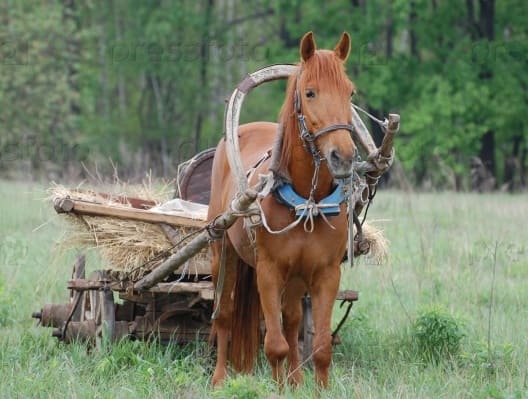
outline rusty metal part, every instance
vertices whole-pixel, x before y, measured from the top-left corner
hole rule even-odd
[[[96,325],[95,320],[86,320],[82,321],[72,321],[68,323],[68,327],[65,332],[60,328],[54,330],[52,333],[53,336],[58,338],[66,343],[71,343],[76,341],[91,342],[95,339],[97,326]]]
[[[72,303],[66,304],[48,304],[44,305],[40,312],[34,312],[32,315],[33,318],[39,319],[43,327],[56,327],[54,328],[62,327],[66,321],[71,311]]]

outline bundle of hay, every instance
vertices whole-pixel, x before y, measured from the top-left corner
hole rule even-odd
[[[160,264],[177,249],[168,238],[164,230],[159,224],[118,218],[106,216],[91,216],[69,213],[64,215],[69,227],[68,231],[61,243],[61,247],[65,249],[70,248],[97,249],[103,260],[113,275],[121,279],[137,280]],[[126,196],[122,189],[117,191],[115,186],[112,191],[118,194],[102,194],[90,190],[68,189],[62,186],[56,185],[50,189],[50,199],[61,198],[66,198],[115,207],[132,208],[131,204],[122,200],[128,196],[136,196],[159,204],[164,203],[169,199],[166,190],[150,190],[144,187],[127,189]],[[185,227],[176,227],[177,237],[183,238],[195,232],[197,228]],[[207,260],[207,249],[193,258],[194,262]],[[188,262],[187,269],[192,262]]]
[[[365,222],[362,227],[363,234],[363,238],[368,242],[370,250],[366,256],[376,264],[380,264],[386,261],[388,257],[389,249],[389,243],[385,236],[384,237],[383,231],[373,224]]]

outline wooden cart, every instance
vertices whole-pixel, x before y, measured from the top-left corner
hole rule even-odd
[[[261,181],[254,188],[249,186],[238,155],[238,120],[244,96],[254,87],[272,80],[286,78],[296,71],[294,65],[274,65],[249,74],[233,93],[226,108],[225,129],[230,166],[239,187],[238,195],[234,198],[232,206],[237,212],[227,211],[210,222],[182,248],[169,256],[157,267],[138,281],[117,279],[105,271],[98,271],[85,278],[85,257],[81,254],[76,260],[71,279],[67,284],[70,293],[68,302],[61,304],[48,304],[32,315],[44,326],[54,328],[53,335],[66,342],[79,339],[93,342],[110,341],[128,337],[143,339],[154,336],[164,341],[172,340],[181,343],[204,339],[209,335],[214,296],[208,261],[195,258],[196,254],[203,250],[211,240],[218,239],[216,232],[225,232],[240,216],[240,212],[248,209],[253,203],[265,183]],[[138,198],[120,198],[130,205],[128,209],[66,198],[57,198],[54,204],[56,212],[114,217],[160,224],[171,241],[175,239],[171,232],[174,226],[187,226],[201,229],[206,222],[185,217],[155,214],[147,210],[155,204]],[[372,191],[380,174],[390,166],[393,138],[399,127],[399,116],[390,114],[382,147],[376,148],[369,133],[351,105],[356,139],[367,155],[367,161],[355,165],[365,172],[365,183]],[[207,204],[209,200],[210,179],[214,150],[206,150],[192,159],[182,171],[178,179],[178,195],[184,199]],[[310,302],[307,296],[303,301],[304,319],[301,337],[304,341],[304,359],[310,354],[313,328]],[[346,315],[359,295],[354,291],[339,292],[338,299],[349,303]],[[194,262],[193,269],[199,270],[190,276],[181,272],[183,262]],[[338,337],[334,333],[334,340],[338,342]]]
[[[197,257],[190,258],[186,267],[194,271],[191,275],[185,274],[182,265],[168,278],[145,290],[137,290],[133,287],[137,282],[120,279],[105,270],[95,271],[86,278],[85,267],[86,257],[82,254],[77,256],[73,266],[72,277],[67,283],[69,298],[67,302],[60,304],[46,304],[32,316],[39,320],[42,326],[53,328],[52,335],[67,343],[80,340],[99,345],[103,340],[114,341],[127,337],[133,339],[149,339],[154,337],[164,342],[188,343],[197,340],[205,340],[209,337],[214,297],[214,292],[208,260]],[[170,240],[176,241],[173,226],[185,226],[199,229],[205,225],[204,221],[178,216],[147,212],[156,203],[136,198],[120,197],[120,201],[129,204],[130,208],[114,207],[100,203],[77,200],[70,197],[55,198],[54,209],[60,214],[99,216],[141,221],[160,224]],[[207,203],[209,199],[209,187],[213,150],[207,150],[194,157],[192,161],[181,173],[176,194],[184,199],[192,198],[196,202]],[[309,359],[313,329],[310,300],[307,296],[303,301],[304,321],[300,334],[302,348],[306,348],[304,358]],[[337,299],[351,304],[359,298],[356,291],[341,291]]]

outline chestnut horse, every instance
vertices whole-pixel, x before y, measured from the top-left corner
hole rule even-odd
[[[215,286],[220,285],[222,294],[216,298],[217,315],[213,323],[213,334],[217,340],[217,362],[212,382],[215,387],[226,377],[228,357],[235,371],[248,372],[252,370],[259,349],[260,311],[264,314],[265,326],[264,352],[271,366],[273,378],[282,386],[284,378],[284,359],[288,362],[287,381],[295,386],[303,381],[298,344],[299,325],[302,319],[302,298],[307,292],[311,296],[315,333],[313,341],[313,357],[316,381],[323,387],[327,386],[332,353],[331,318],[340,280],[340,264],[347,245],[347,213],[345,204],[341,203],[336,216],[313,216],[313,229],[306,229],[302,222],[282,234],[272,234],[262,226],[255,228],[256,241],[251,240],[241,218],[228,230],[224,239],[212,243],[212,273]],[[279,126],[283,128],[281,152],[272,156],[277,158],[275,174],[291,184],[295,192],[305,198],[311,197],[316,203],[330,194],[336,188],[336,180],[350,175],[356,148],[351,136],[351,120],[350,97],[354,91],[354,86],[345,73],[344,64],[350,52],[350,36],[344,32],[334,50],[317,50],[313,35],[310,31],[302,39],[300,46],[301,61],[296,75],[290,77],[285,100],[280,115],[280,124],[257,122],[240,126],[239,139],[242,162],[247,171],[259,162],[255,175],[270,171],[270,160],[260,163],[261,156],[274,146]],[[226,142],[222,139],[217,148],[213,164],[209,220],[228,209],[237,189],[226,156]],[[279,230],[296,220],[295,212],[271,194],[262,199],[260,204],[270,230]]]

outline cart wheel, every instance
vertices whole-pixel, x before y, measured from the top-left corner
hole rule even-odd
[[[102,347],[105,343],[112,342],[115,337],[115,306],[113,292],[109,289],[104,289],[100,290],[91,290],[84,293],[81,306],[82,312],[80,321],[93,320],[96,326],[95,337],[95,343],[97,348]],[[90,275],[90,280],[103,280],[108,278],[107,274],[102,271],[96,271]]]
[[[82,298],[79,298],[83,295],[81,292],[70,289],[70,302],[73,306],[77,306],[73,314],[72,313],[71,321],[81,321],[82,308],[80,303],[77,304],[78,301],[82,301]],[[72,275],[72,279],[85,279],[85,254],[79,254],[76,258],[73,268]]]
[[[314,327],[312,313],[312,309],[311,298],[307,295],[305,295],[302,300],[303,316],[302,336],[303,342],[302,353],[303,363],[311,367],[312,365],[312,359],[311,361],[313,343]]]

